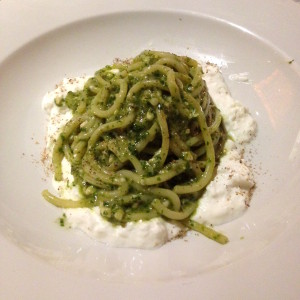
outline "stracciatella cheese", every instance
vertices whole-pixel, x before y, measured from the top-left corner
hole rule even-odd
[[[228,140],[225,145],[226,153],[221,159],[215,177],[207,187],[199,202],[198,207],[192,218],[193,220],[210,225],[218,225],[233,220],[242,214],[246,209],[250,200],[251,190],[255,184],[251,171],[245,163],[242,156],[244,144],[250,141],[256,131],[256,124],[246,108],[232,98],[217,66],[203,63],[204,76],[209,92],[214,102],[222,113],[226,129],[233,140]],[[113,225],[101,216],[98,208],[78,208],[74,209],[64,209],[67,224],[72,228],[76,228],[84,232],[91,237],[112,246],[121,247],[152,248],[160,246],[179,235],[184,229],[181,225],[175,222],[168,222],[161,218],[155,218],[148,221],[128,222],[125,226]],[[54,141],[58,136],[60,129],[72,116],[69,110],[55,105],[54,99],[58,97],[65,97],[68,91],[75,91],[81,89],[88,77],[82,77],[71,79],[64,79],[55,90],[45,95],[42,106],[49,116],[47,134],[47,150],[50,158]],[[64,180],[60,182],[53,180],[53,185],[61,197],[76,200],[80,198],[80,194],[76,186],[72,186],[73,178],[69,162],[64,158],[62,162],[63,176]]]
[[[205,192],[199,202],[198,208],[192,219],[199,222],[214,225],[219,225],[230,221],[241,215],[247,207],[250,201],[251,191],[255,184],[252,172],[246,164],[243,158],[243,146],[252,139],[256,132],[256,123],[245,107],[240,103],[232,98],[220,72],[216,66],[210,65],[204,65],[203,68],[205,73],[204,77],[210,94],[215,104],[220,110],[222,114],[226,129],[233,140],[228,140],[225,145],[226,154],[221,159],[218,167],[217,174],[207,187]]]

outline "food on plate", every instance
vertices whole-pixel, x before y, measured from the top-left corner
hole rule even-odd
[[[251,172],[242,159],[242,145],[255,134],[256,124],[245,108],[232,99],[216,66],[209,64],[200,64],[194,59],[165,52],[146,50],[131,60],[124,61],[116,60],[114,64],[99,70],[91,77],[67,79],[53,92],[46,95],[42,104],[49,115],[47,148],[52,159],[55,186],[60,196],[54,195],[47,190],[43,191],[44,198],[51,203],[64,209],[64,216],[71,227],[79,228],[98,240],[117,246],[148,248],[158,246],[179,235],[189,227],[222,244],[228,243],[228,238],[208,225],[216,225],[237,217],[248,205],[254,182]],[[224,194],[218,181],[226,187]],[[227,187],[233,187],[228,195]],[[227,198],[227,205],[221,197]],[[228,177],[228,169],[233,173]]]

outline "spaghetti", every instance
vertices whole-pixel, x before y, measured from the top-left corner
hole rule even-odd
[[[175,220],[223,244],[229,241],[226,237],[203,225],[190,220],[200,197],[208,183],[212,180],[218,159],[222,153],[226,135],[221,115],[208,93],[201,66],[193,59],[165,52],[144,51],[130,62],[119,62],[99,70],[85,84],[83,90],[76,92],[69,92],[65,98],[57,98],[54,104],[72,109],[73,117],[63,128],[54,145],[52,160],[56,181],[63,180],[63,175],[61,163],[64,157],[70,162],[75,185],[79,186],[82,196],[78,201],[59,198],[53,195],[48,190],[43,191],[44,198],[56,206],[64,208],[74,208],[99,206],[102,217],[116,224],[125,224],[130,221],[147,220],[160,216],[169,220]]]

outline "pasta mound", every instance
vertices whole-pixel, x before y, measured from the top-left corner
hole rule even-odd
[[[220,113],[209,95],[205,82],[202,78],[203,72],[198,62],[190,58],[165,52],[145,51],[130,61],[119,61],[98,71],[86,82],[83,90],[76,92],[68,92],[67,97],[54,100],[56,105],[72,109],[73,117],[62,129],[53,149],[53,163],[56,181],[63,180],[61,162],[64,157],[70,162],[75,185],[79,187],[82,197],[77,201],[59,198],[46,191],[42,192],[45,199],[58,207],[73,208],[100,206],[101,216],[114,223],[124,225],[129,221],[147,220],[160,216],[168,220],[176,220],[187,226],[203,233],[207,236],[222,243],[227,243],[227,238],[204,226],[189,219],[197,206],[197,202],[208,183],[212,180],[218,160],[223,150],[226,134]]]

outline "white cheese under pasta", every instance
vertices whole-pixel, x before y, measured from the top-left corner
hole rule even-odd
[[[209,64],[203,64],[204,76],[209,92],[214,102],[222,113],[226,129],[234,141],[228,140],[225,145],[226,153],[221,159],[215,177],[207,187],[199,202],[198,207],[192,218],[193,220],[210,225],[219,225],[239,217],[246,209],[251,197],[251,191],[255,183],[251,170],[242,158],[243,148],[246,142],[249,142],[256,132],[256,123],[245,107],[232,98],[217,66]],[[175,223],[170,223],[160,218],[155,218],[148,221],[128,222],[124,227],[113,224],[101,217],[98,208],[78,208],[74,209],[63,209],[68,226],[81,230],[94,239],[112,246],[119,247],[152,248],[160,246],[179,235],[183,230],[182,225]],[[55,97],[64,97],[68,91],[75,91],[81,89],[88,77],[70,79],[64,79],[55,90],[45,95],[43,102],[43,108],[47,113],[49,117],[47,131],[47,147],[49,156],[51,157],[53,142],[57,137],[60,129],[72,116],[68,109],[57,107],[54,103]],[[58,182],[53,179],[53,185],[62,198],[77,199],[80,195],[78,189],[72,185],[73,178],[69,162],[64,158],[62,165],[64,181]]]

